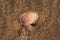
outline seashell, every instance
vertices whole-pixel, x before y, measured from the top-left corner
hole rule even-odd
[[[25,26],[32,24],[37,20],[39,16],[38,16],[37,12],[26,12],[23,14],[22,15],[20,19],[21,24]]]

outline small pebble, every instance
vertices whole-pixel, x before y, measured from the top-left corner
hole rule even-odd
[[[32,24],[37,20],[39,16],[38,16],[37,12],[26,12],[23,14],[22,15],[20,19],[21,24],[25,26]]]

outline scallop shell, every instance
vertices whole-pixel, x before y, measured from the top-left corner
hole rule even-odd
[[[22,25],[26,26],[34,23],[38,18],[39,17],[37,13],[35,12],[24,12],[26,13],[22,14],[20,21],[21,21]]]

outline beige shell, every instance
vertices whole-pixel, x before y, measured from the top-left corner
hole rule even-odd
[[[22,14],[20,21],[21,21],[22,25],[26,26],[31,24],[35,22],[38,18],[39,17],[37,13],[38,12],[24,12],[26,13]]]

